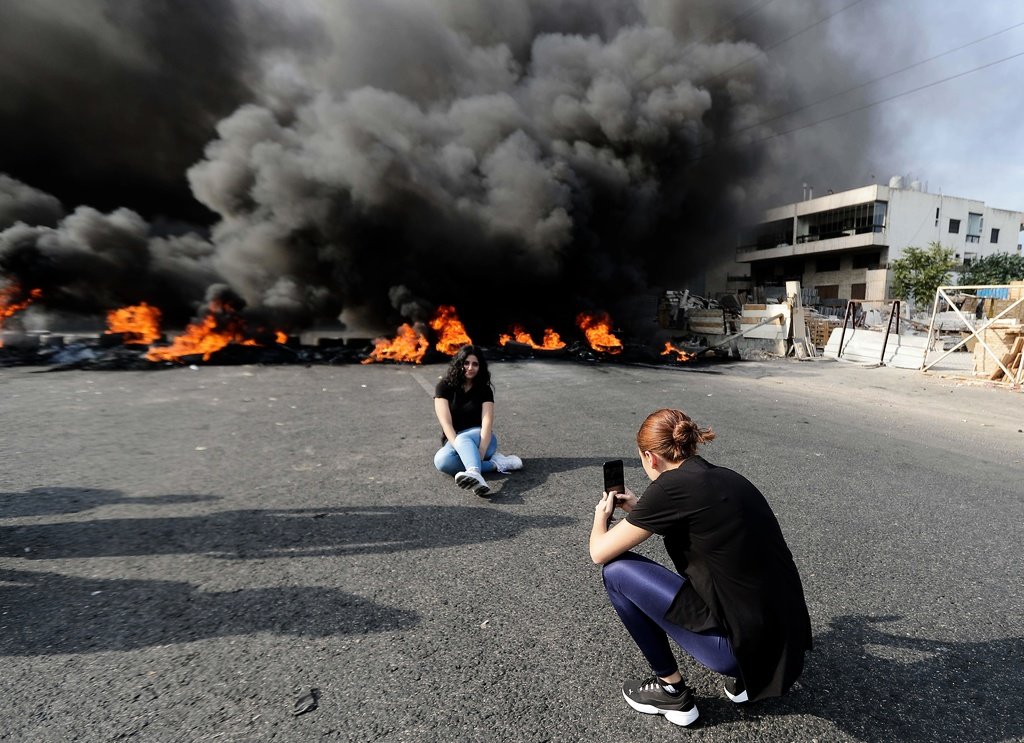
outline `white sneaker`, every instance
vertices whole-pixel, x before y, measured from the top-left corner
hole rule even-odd
[[[726,681],[724,690],[727,696],[733,703],[740,704],[748,702],[749,698],[743,682],[738,678],[730,678]]]
[[[491,457],[491,461],[495,464],[497,471],[504,474],[513,471],[521,469],[523,465],[521,458],[514,455],[504,455],[500,453],[496,453]]]
[[[490,494],[490,488],[480,473],[473,471],[466,471],[455,474],[455,483],[461,488],[473,491],[477,495],[482,497]]]

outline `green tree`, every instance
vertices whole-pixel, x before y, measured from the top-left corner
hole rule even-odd
[[[902,258],[890,262],[893,279],[892,289],[894,296],[909,301],[912,308],[918,304],[923,306],[933,298],[938,287],[948,283],[952,271],[957,265],[953,257],[953,249],[943,247],[937,242],[932,242],[927,249],[909,247],[904,250]]]
[[[963,273],[959,283],[963,285],[1008,284],[1012,281],[1024,280],[1024,256],[999,253],[981,258],[973,262]]]

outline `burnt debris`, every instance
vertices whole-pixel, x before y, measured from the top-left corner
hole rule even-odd
[[[155,370],[189,366],[276,365],[292,364],[315,365],[358,364],[423,365],[446,363],[450,357],[432,347],[417,361],[393,360],[378,360],[373,357],[376,342],[369,338],[319,338],[315,344],[302,344],[297,336],[289,336],[285,341],[259,345],[230,343],[212,352],[184,354],[173,359],[153,360],[147,357],[153,347],[146,344],[127,342],[117,334],[104,334],[96,337],[68,339],[59,335],[4,331],[0,351],[0,367],[27,366],[46,367],[46,371],[85,370]],[[626,342],[614,353],[595,350],[582,341],[573,341],[558,349],[540,349],[513,341],[504,344],[482,345],[491,363],[527,360],[552,360],[581,363],[637,364],[681,367],[714,363],[736,359],[727,350],[704,346],[692,341],[671,341],[671,350],[650,345]]]

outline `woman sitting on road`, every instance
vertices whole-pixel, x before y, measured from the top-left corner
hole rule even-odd
[[[800,577],[775,515],[761,492],[740,474],[711,464],[696,454],[697,446],[715,438],[711,429],[702,429],[681,410],[661,409],[647,416],[636,437],[643,468],[652,482],[639,498],[627,488],[625,495],[605,492],[597,505],[589,543],[591,559],[601,565],[604,583],[612,604],[653,671],[647,679],[626,681],[621,690],[628,704],[642,713],[661,714],[676,725],[689,725],[699,717],[692,690],[685,684],[668,641],[669,636],[702,666],[727,677],[724,694],[736,704],[784,694],[802,672],[805,651],[812,647],[811,628]],[[661,535],[676,572],[630,550],[654,534]],[[608,523],[617,504],[628,515],[610,529]]]
[[[434,454],[434,465],[439,471],[454,476],[458,487],[471,490],[480,496],[487,496],[491,490],[482,473],[496,471],[504,473],[522,468],[522,459],[513,455],[507,456],[497,452],[498,442],[493,430],[494,414],[494,397],[487,362],[481,350],[471,344],[461,348],[451,360],[445,376],[435,387],[434,410],[442,429],[441,448]]]

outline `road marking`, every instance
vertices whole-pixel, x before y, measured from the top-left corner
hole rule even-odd
[[[418,374],[411,372],[410,375],[432,398],[435,391],[436,385],[433,385],[424,379]]]

